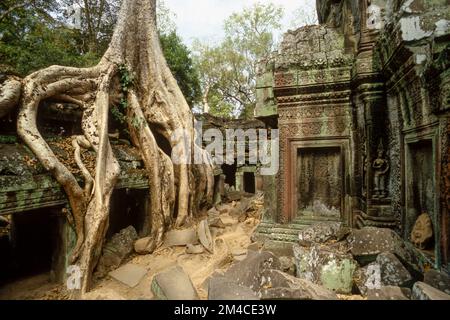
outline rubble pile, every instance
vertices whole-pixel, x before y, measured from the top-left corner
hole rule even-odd
[[[241,195],[236,201],[215,205],[196,224],[184,229],[175,229],[167,232],[159,252],[176,252],[175,260],[156,270],[149,265],[140,265],[139,257],[155,256],[145,254],[145,239],[138,239],[135,230],[130,227],[121,231],[105,247],[101,261],[108,263],[100,269],[116,282],[131,289],[142,288],[155,299],[195,300],[199,299],[220,300],[413,300],[450,300],[450,276],[443,272],[431,269],[422,253],[390,229],[367,227],[360,229],[350,229],[337,222],[324,222],[310,226],[299,231],[298,242],[292,244],[292,254],[283,256],[275,249],[269,252],[263,243],[251,242],[252,229],[247,229],[247,245],[233,245],[233,232],[247,224],[256,227],[261,218],[263,203],[261,196],[248,197]],[[134,249],[135,253],[142,253],[123,266],[118,267]],[[114,297],[121,296],[107,285],[107,289],[114,293]]]
[[[302,230],[299,234],[299,243],[293,245],[293,250],[297,277],[310,281],[338,294],[352,295],[360,295],[364,298],[371,300],[438,299],[450,299],[449,290],[450,286],[449,277],[446,273],[431,269],[423,255],[412,245],[404,240],[396,233],[390,229],[367,227],[357,230],[350,230],[337,223],[320,223]]]

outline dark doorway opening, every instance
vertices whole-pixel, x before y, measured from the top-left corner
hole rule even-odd
[[[244,176],[243,174],[244,180],[244,191],[248,193],[255,193],[255,176],[253,172],[244,172]]]
[[[149,229],[149,221],[147,212],[148,200],[148,189],[115,189],[111,198],[109,227],[107,234],[108,239],[115,234],[132,225],[136,230],[139,236],[147,236]]]
[[[435,222],[435,200],[436,196],[435,179],[435,170],[433,158],[433,145],[432,140],[424,140],[415,143],[409,144],[410,156],[410,169],[408,174],[408,190],[406,222],[406,236],[409,238],[418,217],[424,213],[428,214],[432,221]],[[429,255],[434,256],[434,251],[435,243],[430,242],[427,247],[429,250]],[[433,233],[437,229],[433,224]]]
[[[55,265],[61,244],[61,219],[66,219],[59,215],[60,209],[46,208],[13,214],[11,218],[10,236],[5,236],[0,239],[0,284],[4,284],[9,282],[13,282],[22,278],[30,277],[42,274],[50,274],[50,272]]]
[[[231,188],[231,186],[236,187],[236,174],[237,168],[236,164],[229,165],[227,164],[223,164],[222,167],[223,174],[226,176],[225,181],[225,183],[229,185]]]

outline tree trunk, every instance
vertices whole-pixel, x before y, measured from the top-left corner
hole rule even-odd
[[[173,138],[175,131],[182,129],[194,141],[194,117],[166,63],[160,45],[156,27],[156,0],[125,0],[122,5],[117,26],[108,49],[98,65],[92,68],[83,69],[55,66],[33,73],[22,81],[18,121],[18,134],[36,155],[46,169],[50,171],[63,187],[68,197],[71,208],[68,218],[72,221],[77,235],[77,243],[72,255],[72,262],[77,264],[82,272],[81,294],[89,291],[92,284],[91,276],[98,261],[108,226],[110,197],[120,173],[119,163],[114,157],[108,135],[108,118],[111,98],[122,94],[127,100],[127,121],[133,145],[140,150],[149,180],[150,204],[151,238],[146,251],[151,252],[162,243],[164,233],[170,226],[181,227],[188,219],[192,219],[202,205],[211,203],[213,187],[212,167],[206,154],[201,155],[206,163],[201,165],[181,164],[174,165],[170,156],[160,148],[154,134],[167,140],[172,148],[179,147],[183,137]],[[74,157],[86,181],[82,188],[71,172],[56,157],[37,129],[36,118],[40,102],[50,98],[76,103],[84,110],[82,121],[83,136],[73,137]],[[97,154],[95,176],[91,177],[80,157],[80,148],[93,148]],[[124,67],[135,78],[130,90],[124,90],[112,84],[119,77],[118,70]],[[194,145],[182,146],[182,152],[191,157],[194,151],[205,152]]]

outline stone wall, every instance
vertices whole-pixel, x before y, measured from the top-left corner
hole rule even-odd
[[[432,219],[436,242],[432,250],[437,266],[449,262],[449,215],[448,208],[450,184],[448,180],[449,164],[448,124],[450,93],[450,7],[448,1],[394,0],[390,1],[376,0],[355,1],[347,0],[317,0],[317,7],[320,25],[306,27],[286,33],[278,51],[271,60],[265,63],[258,82],[256,115],[263,119],[277,119],[280,132],[280,172],[278,176],[278,209],[275,222],[286,223],[296,220],[295,204],[299,189],[292,186],[292,180],[298,179],[292,155],[300,148],[335,146],[343,149],[344,177],[342,221],[353,227],[372,226],[393,228],[408,239],[416,217],[426,210]]]

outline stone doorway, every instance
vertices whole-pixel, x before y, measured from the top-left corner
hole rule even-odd
[[[343,175],[341,153],[340,147],[326,147],[322,148],[299,148],[297,151],[297,159],[296,163],[297,169],[296,181],[297,205],[297,218],[329,218],[339,220],[341,216],[343,189]]]
[[[341,221],[350,226],[352,222],[351,206],[349,192],[348,174],[351,167],[349,151],[349,139],[332,139],[294,140],[289,141],[288,159],[284,173],[286,184],[286,206],[283,211],[287,222],[311,223],[323,221]]]
[[[254,194],[256,192],[255,179],[255,174],[252,172],[244,172],[243,176],[244,184],[244,190],[245,192]]]
[[[404,219],[404,234],[406,239],[410,239],[412,230],[417,219],[422,213],[427,213],[431,219],[433,228],[434,240],[439,238],[438,229],[439,220],[437,216],[438,196],[436,182],[436,165],[435,148],[434,150],[435,142],[434,136],[430,135],[419,139],[407,139],[405,176],[406,184],[406,213]],[[426,253],[434,259],[439,257],[439,243],[434,241],[429,244],[426,249]]]

